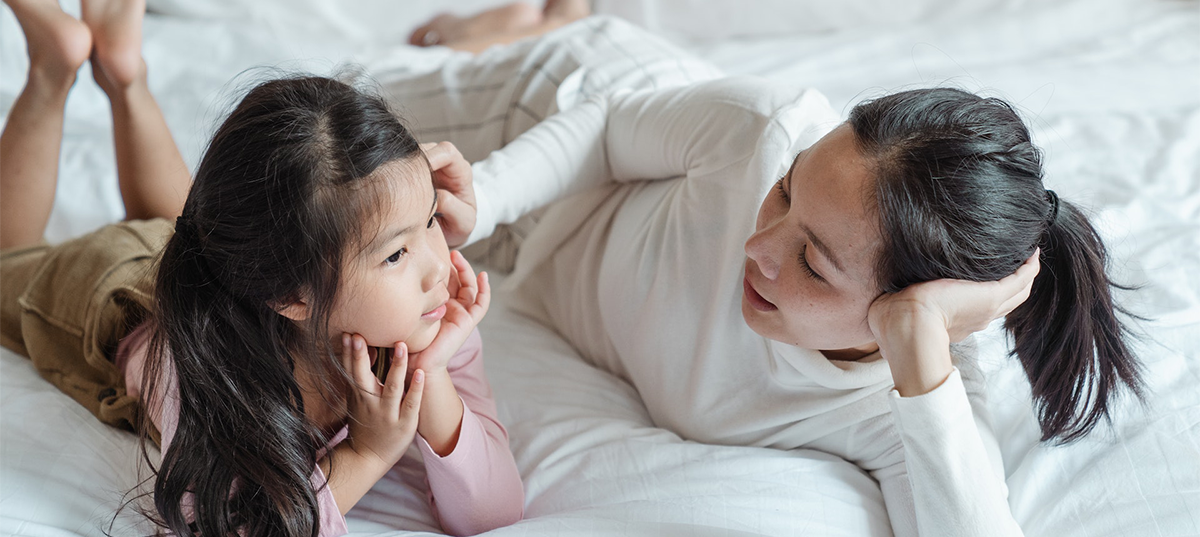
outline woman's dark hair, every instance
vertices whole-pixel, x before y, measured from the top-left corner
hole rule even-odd
[[[1074,441],[1091,431],[1101,419],[1108,419],[1111,402],[1123,385],[1140,398],[1142,391],[1139,363],[1126,346],[1127,330],[1116,312],[1126,313],[1114,303],[1111,288],[1117,287],[1106,274],[1107,253],[1099,235],[1079,208],[1044,188],[1041,155],[1016,111],[1005,102],[950,88],[909,90],[857,104],[848,117],[860,148],[873,164],[877,185],[870,202],[878,211],[884,244],[877,262],[878,284],[883,292],[895,292],[911,284],[943,278],[990,282],[1012,274],[1039,246],[1041,268],[1027,300],[1007,316],[1005,326],[1014,339],[1014,351],[1030,380],[1043,440]]]
[[[318,503],[311,477],[327,436],[306,418],[303,395],[293,371],[313,372],[327,398],[346,377],[329,346],[329,319],[342,276],[343,261],[360,252],[368,224],[387,198],[387,181],[372,173],[391,161],[423,158],[417,141],[381,99],[329,78],[305,77],[269,81],[252,89],[219,127],[202,158],[174,235],[164,249],[156,280],[155,327],[145,378],[149,402],[170,392],[159,379],[178,378],[179,422],[156,474],[153,495],[159,524],[177,535],[316,536],[320,527]],[[274,309],[303,297],[311,313],[305,322],[293,322]]]

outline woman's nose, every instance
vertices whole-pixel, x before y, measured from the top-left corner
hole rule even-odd
[[[773,245],[775,241],[771,241],[771,231],[774,227],[767,227],[756,232],[745,242],[745,252],[750,259],[754,260],[760,271],[767,279],[774,280],[778,278],[780,267],[775,254]]]

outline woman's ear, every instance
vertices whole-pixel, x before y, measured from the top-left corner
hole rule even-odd
[[[308,305],[308,293],[304,292],[300,292],[291,299],[284,301],[270,301],[269,306],[281,315],[297,322],[307,321],[311,314],[311,310]]]

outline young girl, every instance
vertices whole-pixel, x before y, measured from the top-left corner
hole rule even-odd
[[[9,0],[29,42],[30,76],[0,139],[0,207],[3,345],[31,358],[40,373],[108,424],[144,433],[163,449],[152,492],[159,525],[177,535],[338,535],[347,532],[343,515],[416,443],[425,462],[434,517],[452,534],[474,534],[514,522],[523,515],[523,489],[483,371],[477,324],[488,309],[490,290],[486,274],[477,275],[447,241],[461,243],[474,221],[470,168],[450,144],[420,145],[381,100],[336,81],[314,77],[269,81],[253,89],[217,129],[192,184],[148,88],[139,49],[143,3],[85,0],[82,22],[63,13],[53,0]],[[90,56],[98,82],[112,102],[120,186],[129,220],[53,247],[40,242],[53,201],[65,99],[78,67]]]
[[[1019,116],[1007,103],[948,88],[912,90],[861,102],[844,122],[819,93],[749,78],[713,79],[701,62],[618,20],[593,18],[509,47],[494,48],[474,58],[455,55],[439,72],[426,76],[397,71],[374,72],[398,102],[422,97],[415,122],[432,131],[444,128],[466,156],[489,155],[474,166],[479,214],[472,240],[556,198],[579,193],[549,207],[521,241],[511,282],[515,307],[552,327],[594,364],[625,379],[637,390],[655,424],[689,440],[716,444],[827,451],[854,463],[878,481],[896,536],[1021,535],[1007,503],[1003,464],[984,401],[984,385],[969,345],[954,345],[1002,317],[1029,379],[1044,440],[1071,441],[1102,425],[1118,395],[1140,391],[1139,361],[1130,353],[1105,266],[1105,247],[1083,213],[1044,185],[1040,154]]]

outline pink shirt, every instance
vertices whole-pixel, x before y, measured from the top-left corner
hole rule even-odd
[[[419,434],[414,441],[422,453],[429,485],[429,499],[434,516],[448,533],[455,535],[472,535],[514,523],[522,518],[524,499],[523,486],[508,444],[507,432],[497,418],[497,410],[483,369],[481,337],[476,329],[450,361],[448,369],[455,387],[464,405],[460,436],[454,450],[445,457],[438,456]],[[124,373],[128,393],[137,396],[141,393],[142,371],[146,360],[150,336],[149,323],[144,323],[120,341],[115,363]],[[317,466],[310,479],[318,493],[321,520],[320,537],[334,537],[348,533],[347,525],[330,490],[323,486],[326,478]],[[151,405],[151,418],[162,434],[162,452],[168,448],[178,423],[179,404],[177,386],[173,372],[167,372],[168,392],[161,405]],[[348,428],[344,426],[318,455],[318,459],[348,436]]]

